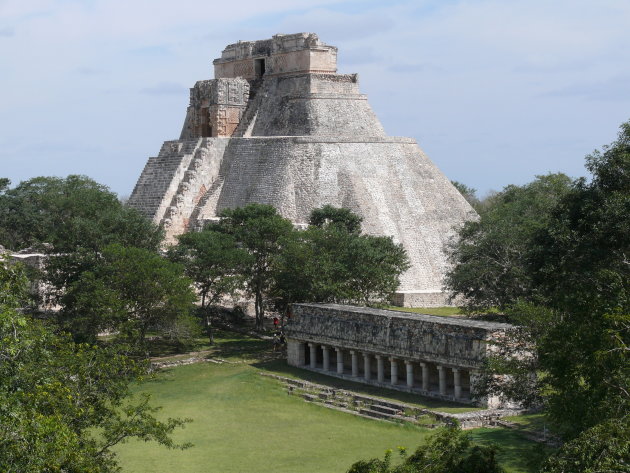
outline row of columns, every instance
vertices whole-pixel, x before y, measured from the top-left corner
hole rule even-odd
[[[397,358],[363,352],[363,367],[364,379],[368,382],[371,378],[371,355],[377,360],[377,380],[380,384],[385,382],[385,358],[390,361],[390,383],[394,385],[398,384],[398,363]],[[452,369],[454,392],[454,399],[462,398],[461,374],[459,368],[451,368],[437,364],[438,373],[439,391],[441,395],[447,395],[447,371]],[[430,376],[428,363],[420,362],[422,373],[422,388],[425,392],[430,390]],[[350,349],[351,359],[351,371],[353,377],[359,377],[359,352]],[[409,360],[404,360],[406,367],[406,383],[408,387],[413,387],[415,382],[414,377],[413,362]],[[330,371],[330,346],[321,345],[323,356],[323,371]],[[317,353],[318,343],[308,343],[310,351],[310,367],[314,369],[317,367]],[[336,372],[340,374],[344,374],[343,348],[335,348],[337,361]]]

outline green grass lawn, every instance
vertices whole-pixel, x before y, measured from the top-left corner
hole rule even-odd
[[[382,457],[385,450],[402,445],[414,450],[431,431],[417,426],[395,424],[362,418],[305,402],[300,397],[288,395],[279,381],[258,375],[266,363],[268,371],[285,372],[280,361],[263,361],[269,357],[269,342],[223,333],[217,337],[218,344],[212,356],[218,355],[233,362],[224,364],[202,363],[164,370],[155,378],[135,387],[136,391],[151,393],[154,404],[163,406],[162,417],[188,417],[194,420],[173,436],[179,442],[192,442],[196,446],[185,451],[169,450],[151,443],[132,442],[116,447],[124,472],[132,473],[267,472],[316,473],[344,473],[354,461],[377,456]],[[473,433],[477,441],[494,441],[504,447],[500,457],[510,472],[528,472],[523,463],[530,444],[515,433],[497,429],[479,429]]]

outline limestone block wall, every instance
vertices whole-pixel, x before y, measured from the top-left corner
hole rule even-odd
[[[266,78],[246,112],[240,127],[235,131],[234,136],[342,136],[385,136],[385,131],[370,106],[365,95],[359,93],[357,75],[302,74],[295,76]]]
[[[489,351],[488,341],[502,334],[513,326],[506,324],[415,314],[409,314],[393,311],[328,304],[294,304],[293,313],[284,330],[288,338],[314,342],[361,352],[379,352],[405,359],[425,360],[436,363],[470,369],[480,368]]]
[[[233,79],[219,79],[199,81],[190,90],[190,101],[180,139],[190,139],[202,137],[222,137],[231,136],[238,126],[249,99],[249,83],[240,77]]]
[[[268,76],[314,72],[336,72],[337,48],[323,44],[314,33],[299,33],[291,35],[274,35],[272,39],[256,41],[243,41],[229,45],[223,50],[221,58],[213,60],[215,77],[220,78],[241,77],[250,80],[260,76],[262,72],[256,61],[264,61],[264,75]]]
[[[395,241],[404,245],[414,265],[401,278],[401,291],[435,291],[426,304],[445,305],[445,295],[442,291],[442,278],[448,264],[443,247],[455,234],[453,229],[475,213],[448,180],[420,150],[413,139],[392,137],[357,139],[302,137],[252,137],[248,138],[232,138],[226,149],[221,168],[222,180],[220,193],[216,200],[209,200],[199,212],[199,217],[206,219],[214,217],[224,208],[232,208],[254,202],[272,205],[284,216],[299,224],[307,223],[311,210],[327,204],[349,208],[363,217],[363,227],[367,234],[392,236]]]
[[[229,142],[228,138],[207,138],[202,140],[201,145],[195,151],[193,158],[188,162],[188,166],[173,195],[170,202],[158,223],[164,225],[166,232],[166,243],[175,243],[175,236],[190,230],[195,225],[196,217],[196,209],[202,200],[207,202],[215,189],[219,187],[221,183],[220,169],[225,149]]]
[[[173,199],[196,150],[201,142],[201,138],[186,140],[167,141],[163,145],[157,157],[150,158],[145,166],[129,200],[128,204],[158,223],[162,220],[167,207]]]

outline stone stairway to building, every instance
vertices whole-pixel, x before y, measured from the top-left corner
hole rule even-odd
[[[502,427],[516,430],[530,440],[556,447],[560,446],[560,439],[545,432],[525,431],[517,424],[503,419],[505,417],[523,414],[525,410],[513,409],[489,409],[458,413],[450,413],[413,406],[408,404],[360,394],[355,392],[314,383],[307,381],[261,372],[260,375],[273,378],[283,383],[289,395],[299,396],[308,402],[361,417],[389,422],[401,423],[406,422],[422,426],[426,428],[434,428],[447,425],[457,425],[464,430],[485,427]]]
[[[498,422],[502,417],[520,414],[522,410],[504,409],[485,409],[461,413],[450,413],[423,408],[400,402],[369,396],[346,390],[296,379],[265,373],[259,373],[278,380],[284,384],[289,395],[296,395],[302,397],[305,401],[310,402],[326,407],[354,414],[363,417],[393,422],[407,422],[430,428],[445,425],[457,424],[463,429],[499,426]]]

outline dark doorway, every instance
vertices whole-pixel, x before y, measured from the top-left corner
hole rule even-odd
[[[209,115],[209,109],[206,107],[201,108],[200,123],[200,133],[201,137],[212,137],[212,128],[210,124]]]
[[[258,78],[262,77],[265,73],[265,59],[255,59],[255,65],[254,63],[255,69],[255,74],[257,78]]]
[[[305,358],[305,366],[309,366],[310,364],[310,348],[307,343],[304,343],[303,346],[304,346]]]

